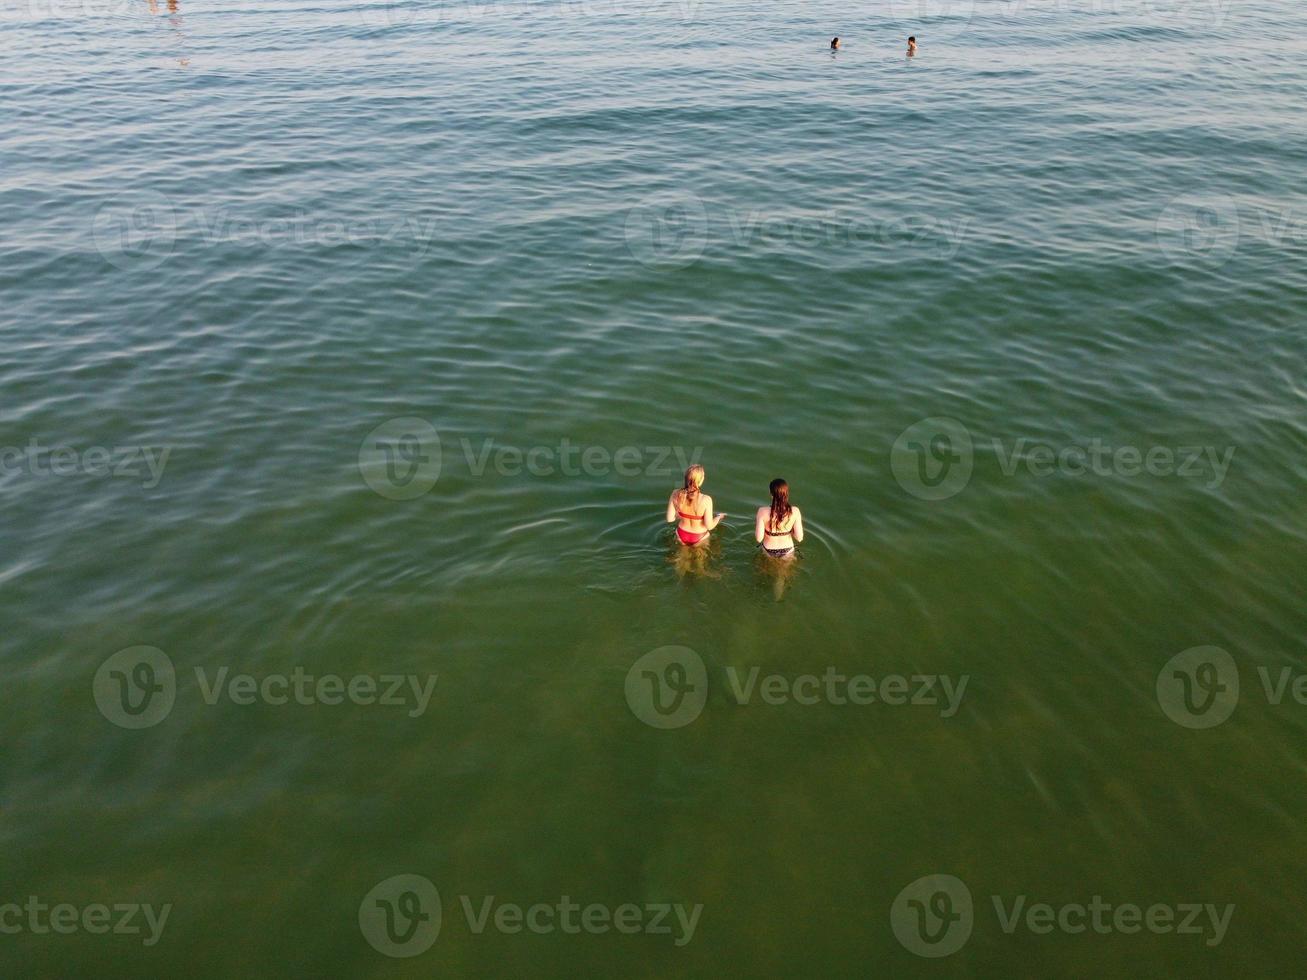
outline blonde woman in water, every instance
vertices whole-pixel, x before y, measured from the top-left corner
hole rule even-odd
[[[686,469],[683,486],[672,493],[669,499],[666,514],[667,523],[677,523],[677,536],[681,544],[691,548],[707,542],[710,532],[726,517],[724,513],[714,514],[712,497],[700,491],[705,478],[705,471],[701,465],[695,464]]]
[[[771,505],[757,508],[755,525],[755,538],[769,557],[785,560],[791,560],[795,554],[795,544],[803,541],[804,534],[801,511],[790,504],[788,483],[783,479],[777,478],[770,483]]]

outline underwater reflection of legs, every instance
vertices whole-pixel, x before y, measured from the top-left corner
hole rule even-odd
[[[710,563],[721,552],[718,536],[711,536],[700,544],[691,546],[681,544],[673,533],[670,539],[668,561],[674,568],[679,578],[684,579],[688,576],[701,577],[720,577],[720,572]]]
[[[777,558],[772,556],[760,548],[755,559],[755,565],[761,578],[770,581],[773,597],[777,602],[781,601],[790,581],[796,572],[798,563],[795,553],[791,551],[787,556]]]

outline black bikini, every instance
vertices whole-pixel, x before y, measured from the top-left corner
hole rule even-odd
[[[794,553],[795,549],[793,545],[788,547],[779,549],[771,549],[764,546],[763,549],[769,556],[776,558],[782,558]],[[790,529],[779,533],[774,532],[765,528],[765,536],[776,537],[791,536],[793,529],[793,522]]]

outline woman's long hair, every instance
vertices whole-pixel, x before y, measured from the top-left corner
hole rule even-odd
[[[789,515],[792,509],[789,500],[789,492],[788,483],[782,478],[772,480],[769,487],[772,499],[771,501],[768,527],[769,531],[778,529]]]
[[[683,486],[678,492],[681,504],[688,505],[692,504],[698,497],[701,485],[706,477],[703,465],[695,464],[686,469]]]

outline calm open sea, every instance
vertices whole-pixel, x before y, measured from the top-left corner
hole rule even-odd
[[[1281,975],[1300,965],[1307,934],[1307,67],[1302,0],[754,0],[608,0],[385,4],[330,0],[2,0],[0,127],[0,965],[5,976],[830,976]],[[704,553],[679,554],[662,519],[667,495],[695,458],[726,521]],[[782,475],[809,528],[797,562],[780,570],[757,557],[751,514]]]

